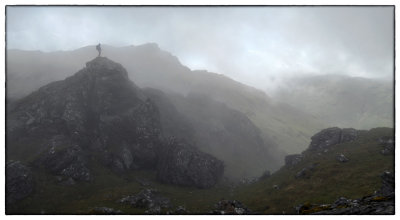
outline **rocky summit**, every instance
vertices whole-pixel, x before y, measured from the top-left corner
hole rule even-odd
[[[51,83],[15,103],[8,108],[7,133],[7,156],[28,162],[36,169],[42,168],[60,182],[67,183],[92,181],[96,177],[93,173],[93,165],[105,167],[117,173],[123,175],[131,170],[148,169],[157,171],[159,176],[165,176],[164,172],[172,173],[182,179],[189,177],[197,181],[185,182],[186,185],[193,182],[194,186],[209,187],[214,185],[223,172],[222,163],[212,156],[198,151],[195,146],[186,151],[198,162],[194,165],[185,167],[184,173],[179,166],[168,166],[168,169],[158,169],[158,163],[171,164],[167,161],[182,157],[173,154],[178,153],[163,137],[158,109],[149,98],[144,95],[139,87],[129,80],[127,73],[123,66],[105,57],[98,57],[86,64],[86,67],[64,80]],[[173,185],[182,183],[172,181]]]

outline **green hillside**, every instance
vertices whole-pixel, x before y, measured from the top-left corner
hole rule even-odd
[[[393,129],[385,128],[375,128],[361,135],[356,141],[347,143],[331,146],[328,152],[319,154],[311,151],[304,151],[304,160],[294,166],[285,166],[268,178],[261,180],[254,184],[240,188],[236,194],[236,198],[246,204],[255,211],[267,214],[295,214],[295,206],[306,203],[317,203],[322,204],[331,203],[340,197],[353,198],[360,198],[366,195],[371,194],[380,187],[381,183],[380,175],[386,170],[394,172],[394,155],[385,155],[381,154],[382,146],[377,140],[381,137],[386,136],[394,137],[394,133]],[[300,170],[314,164],[316,167],[303,178],[296,179],[296,175]],[[336,155],[342,153],[350,160],[345,163],[341,163],[336,160]],[[273,185],[277,185],[280,189],[275,189]]]

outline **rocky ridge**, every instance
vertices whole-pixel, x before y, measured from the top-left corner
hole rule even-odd
[[[10,158],[17,158],[22,161],[29,161],[35,169],[41,167],[63,183],[71,183],[85,181],[91,181],[94,177],[91,164],[97,163],[110,169],[122,175],[130,170],[143,169],[157,170],[159,176],[164,176],[168,173],[178,173],[181,177],[170,183],[181,185],[189,185],[204,188],[213,186],[223,173],[222,162],[210,155],[198,151],[195,146],[190,147],[178,142],[168,142],[163,138],[158,109],[128,77],[126,70],[121,65],[103,57],[98,57],[86,64],[86,67],[64,80],[51,83],[28,96],[18,101],[8,110],[7,127],[7,153]],[[186,152],[193,157],[197,158],[198,164],[183,168],[190,173],[180,171],[182,168],[180,164],[160,168],[159,163],[165,164],[174,158],[183,159],[173,153]]]

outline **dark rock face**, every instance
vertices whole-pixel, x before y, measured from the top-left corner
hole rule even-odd
[[[147,209],[144,213],[153,214],[159,214],[163,208],[170,208],[170,201],[169,199],[162,196],[154,189],[144,189],[136,195],[133,195],[122,198],[119,202],[121,203],[125,203],[137,208],[142,208]]]
[[[238,215],[245,214],[253,214],[251,210],[249,209],[239,201],[235,200],[232,201],[228,200],[220,200],[215,206],[216,210],[212,211],[212,214],[240,214]]]
[[[161,182],[180,185],[195,186],[201,188],[208,188],[216,184],[216,183],[223,174],[224,167],[222,162],[210,155],[199,151],[194,148],[179,142],[174,139],[168,139],[160,154],[161,156],[159,160],[157,177]]]
[[[293,166],[297,164],[302,161],[303,157],[303,155],[299,154],[291,154],[293,155],[289,155],[285,157],[285,165],[289,166]]]
[[[6,204],[9,205],[28,196],[32,193],[34,184],[32,174],[29,168],[24,165],[18,161],[9,161],[6,165]]]
[[[394,200],[395,196],[394,187],[394,175],[387,171],[381,175],[382,181],[382,186],[379,191],[372,195],[364,196],[363,198],[354,200],[341,197],[332,204],[326,204],[322,205],[314,204],[304,204],[298,207],[297,208],[298,214],[316,214],[323,215],[327,214],[336,215],[369,215],[374,214],[389,215],[395,213],[395,208]]]
[[[358,131],[354,129],[350,128],[342,129],[335,127],[331,128],[329,128],[325,129],[314,135],[311,139],[312,140],[309,147],[310,150],[322,150],[330,146],[342,143],[354,141],[358,136]]]

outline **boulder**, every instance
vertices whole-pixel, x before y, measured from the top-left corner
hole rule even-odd
[[[171,138],[166,141],[166,145],[160,151],[157,172],[157,179],[165,183],[188,186],[194,186],[200,188],[209,188],[215,185],[220,178],[222,177],[224,169],[223,162],[208,154],[198,151],[192,146],[183,143]]]
[[[30,168],[24,165],[19,161],[9,161],[6,165],[6,204],[9,205],[14,203],[25,198],[30,195],[33,191],[34,186],[33,177]]]

